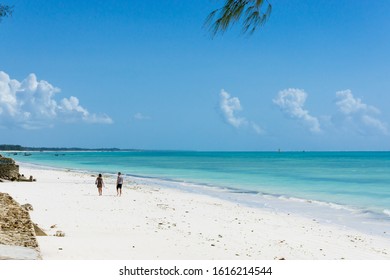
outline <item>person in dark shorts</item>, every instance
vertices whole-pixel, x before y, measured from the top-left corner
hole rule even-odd
[[[123,178],[120,171],[119,173],[118,171],[117,183],[116,187],[117,191],[117,196],[121,196],[122,192]]]
[[[102,174],[99,174],[95,182],[96,186],[97,185],[99,196],[103,195],[102,194],[102,189],[104,185],[103,178],[102,179]]]

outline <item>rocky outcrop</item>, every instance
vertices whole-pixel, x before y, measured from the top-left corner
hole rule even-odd
[[[13,159],[4,157],[0,155],[0,179],[12,180],[16,180],[20,177],[19,172],[19,166],[15,164],[15,162]]]
[[[35,234],[34,226],[31,220],[28,212],[19,205],[9,194],[5,193],[0,193],[0,244],[6,245],[10,245],[33,248],[38,248],[38,245]]]
[[[17,202],[7,193],[0,193],[0,260],[34,260],[41,259],[41,257],[37,241],[36,236],[46,235],[43,231],[37,234],[37,230],[42,230],[32,222],[28,211],[32,211],[32,206],[28,204],[22,206]]]

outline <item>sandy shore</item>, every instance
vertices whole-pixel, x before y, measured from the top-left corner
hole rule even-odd
[[[291,214],[270,212],[262,209],[250,208],[209,196],[143,185],[125,179],[125,183],[122,197],[117,197],[113,177],[104,177],[106,186],[103,190],[103,196],[99,196],[95,184],[95,174],[85,174],[66,171],[38,169],[34,167],[21,165],[21,173],[34,176],[38,182],[8,182],[0,184],[0,192],[8,193],[21,204],[30,203],[35,209],[29,213],[33,221],[49,235],[37,237],[41,253],[42,259],[74,259],[78,260],[161,259],[180,259],[185,260],[196,259],[207,260],[218,259],[222,260],[235,259],[302,259],[330,259],[390,259],[390,239],[366,234],[329,225],[324,225],[312,220]],[[55,236],[59,231],[66,235],[62,237]]]

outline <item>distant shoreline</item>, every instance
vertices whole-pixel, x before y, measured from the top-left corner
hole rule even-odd
[[[6,145],[2,144],[4,145],[0,145],[0,151],[11,152],[20,152],[41,151],[54,151],[52,152],[59,151],[111,151],[109,152],[116,151],[142,151],[138,149],[130,149],[108,148],[81,148],[73,147],[69,148],[61,147],[26,147],[19,145]]]

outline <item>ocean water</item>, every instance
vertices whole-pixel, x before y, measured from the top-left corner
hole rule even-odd
[[[169,188],[177,188],[190,192],[203,193],[254,207],[266,208],[273,211],[293,212],[325,223],[329,223],[344,227],[350,227],[390,238],[390,152],[223,152],[146,151],[122,151],[118,152],[51,152],[11,153],[3,153],[3,155],[13,157],[16,161],[96,173],[116,174],[120,170],[130,180],[146,181],[150,184],[157,184]]]

